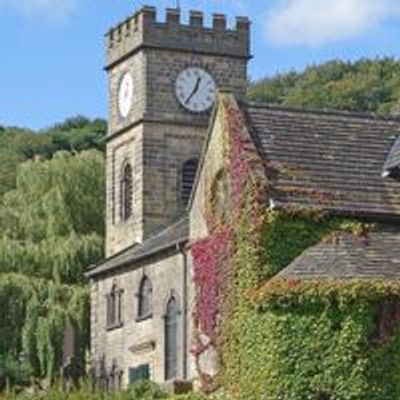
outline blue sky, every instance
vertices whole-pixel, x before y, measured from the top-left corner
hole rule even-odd
[[[129,0],[0,0],[0,124],[24,126],[36,129],[43,128],[73,115],[82,114],[91,117],[107,117],[106,75],[103,71],[103,33],[111,26],[132,12],[144,2]],[[210,16],[212,12],[224,12],[232,19],[236,15],[247,15],[253,20],[253,53],[255,57],[250,66],[250,78],[255,79],[292,69],[301,70],[307,65],[331,59],[356,59],[362,57],[391,56],[400,57],[400,0],[181,0],[185,19],[189,9],[201,9]],[[156,5],[159,9],[159,19],[163,18],[163,8],[176,5],[176,0],[148,0],[145,4]]]

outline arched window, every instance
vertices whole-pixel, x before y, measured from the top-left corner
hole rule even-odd
[[[112,329],[116,328],[121,327],[123,323],[122,312],[122,298],[123,290],[118,288],[116,283],[114,283],[111,292],[106,296],[107,306],[107,311],[106,309],[107,314],[106,319],[107,329]]]
[[[190,159],[184,163],[182,169],[181,184],[181,188],[180,192],[182,205],[185,206],[187,205],[190,197],[194,182],[198,165],[198,159]]]
[[[128,163],[124,165],[122,172],[120,188],[120,195],[121,199],[120,204],[120,212],[122,220],[126,220],[130,218],[132,214],[132,204],[133,184],[133,180],[132,169],[131,165]]]
[[[177,377],[178,373],[178,323],[179,307],[178,302],[175,296],[171,296],[167,304],[165,319],[165,380],[170,380]]]
[[[145,276],[141,281],[139,288],[138,297],[138,319],[146,319],[152,317],[152,287],[151,282],[149,278]]]

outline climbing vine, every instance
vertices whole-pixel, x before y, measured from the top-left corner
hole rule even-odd
[[[219,374],[213,379],[201,370],[201,363],[197,362],[200,377],[205,390],[212,390],[219,385],[223,385],[234,399],[264,398],[269,399],[329,400],[393,399],[400,397],[400,386],[398,382],[400,359],[400,308],[398,304],[400,285],[381,282],[326,282],[312,281],[305,283],[292,280],[271,279],[308,248],[322,241],[336,241],[343,232],[350,233],[358,240],[364,240],[373,226],[361,221],[335,217],[320,210],[306,211],[298,209],[275,210],[267,207],[270,190],[268,177],[273,176],[277,167],[261,162],[246,131],[240,112],[226,100],[224,106],[226,175],[229,183],[229,211],[224,219],[217,224],[214,217],[207,214],[209,236],[192,244],[192,254],[197,291],[195,319],[199,333],[193,353],[198,359],[212,347],[219,353]]]
[[[235,245],[238,235],[236,228],[238,220],[244,218],[251,221],[254,235],[263,221],[257,209],[263,202],[265,195],[265,186],[257,173],[259,168],[263,167],[249,136],[244,137],[244,123],[239,114],[226,101],[223,105],[226,111],[224,146],[226,154],[228,169],[223,175],[228,180],[229,200],[229,210],[224,214],[224,218],[218,220],[212,213],[213,205],[211,205],[205,218],[208,223],[209,236],[205,239],[192,243],[192,256],[194,268],[194,279],[197,289],[196,307],[194,317],[199,332],[192,352],[196,356],[199,374],[204,390],[209,391],[215,389],[215,383],[208,374],[204,373],[200,368],[199,357],[211,347],[219,349],[224,336],[224,322],[231,307],[232,297],[235,293],[229,291],[234,288],[232,284],[235,278],[232,266]],[[244,206],[244,199],[249,200]],[[211,199],[217,197],[210,194]]]

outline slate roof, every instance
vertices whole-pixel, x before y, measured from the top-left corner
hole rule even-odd
[[[357,216],[372,216],[400,218],[400,181],[382,177],[382,171],[392,168],[400,163],[400,138],[400,119],[342,112],[319,111],[251,103],[242,103],[241,107],[245,114],[250,132],[260,153],[274,170],[272,195],[275,204],[282,206],[316,207]],[[282,277],[292,275],[305,278],[332,277],[344,278],[361,277],[400,278],[400,235],[394,228],[370,234],[369,243],[355,242],[353,237],[346,235],[336,244],[322,243],[308,250],[279,275]],[[186,242],[189,235],[188,217],[186,217],[153,236],[140,245],[133,246],[97,264],[85,274],[90,277],[137,262]]]
[[[395,142],[394,146],[390,152],[383,169],[384,171],[383,176],[390,176],[396,170],[398,171],[400,168],[400,135]]]
[[[329,209],[349,214],[400,217],[400,181],[382,178],[382,170],[396,139],[400,133],[400,120],[393,118],[380,118],[376,116],[341,112],[316,111],[250,103],[245,103],[241,105],[247,119],[247,124],[261,154],[277,171],[274,181],[273,201],[278,205],[291,205]]]
[[[185,243],[188,239],[189,231],[188,217],[184,217],[174,224],[150,237],[141,244],[130,247],[114,256],[104,260],[99,263],[86,272],[85,276],[89,278],[129,264],[143,260],[160,252],[173,248],[177,245]]]
[[[330,278],[343,280],[356,278],[361,279],[372,279],[387,280],[400,278],[400,230],[393,226],[385,226],[375,232],[371,232],[364,238],[355,236],[350,233],[344,233],[334,239],[320,243],[308,249],[273,279],[296,279],[305,280]]]

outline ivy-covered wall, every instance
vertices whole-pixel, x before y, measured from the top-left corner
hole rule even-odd
[[[375,282],[366,283],[360,282],[344,283],[322,282],[277,282],[255,292],[252,304],[242,308],[235,323],[236,327],[235,333],[239,339],[234,347],[238,368],[226,370],[226,382],[236,399],[291,399],[392,400],[400,398],[400,368],[399,291],[398,287]]]
[[[203,389],[211,391],[220,386],[226,388],[232,399],[299,400],[395,400],[400,398],[400,331],[397,326],[400,319],[400,285],[380,282],[312,282],[282,281],[272,278],[309,247],[323,240],[335,240],[337,234],[344,231],[363,236],[372,227],[360,221],[333,217],[321,211],[306,212],[302,210],[271,210],[268,206],[270,183],[266,177],[273,168],[259,158],[245,126],[242,114],[232,98],[228,96],[220,99],[219,115],[224,141],[224,162],[229,189],[228,209],[221,219],[211,204],[204,208],[204,218],[207,224],[208,237],[192,242],[192,254],[196,293],[195,320],[198,334],[192,351],[198,360],[212,347],[219,354],[219,373],[215,378],[201,371],[201,362],[197,363]],[[203,196],[213,199],[212,186],[202,186]]]
[[[263,223],[259,230],[258,242],[255,238],[252,225],[244,218],[238,221],[235,232],[235,248],[232,254],[232,266],[235,278],[229,290],[230,303],[222,329],[221,364],[221,374],[219,383],[226,387],[234,399],[297,399],[301,400],[350,399],[400,399],[399,385],[400,369],[400,333],[397,329],[400,308],[399,285],[376,282],[349,282],[297,281],[270,279],[290,263],[306,249],[322,240],[334,240],[337,232],[350,231],[354,235],[364,234],[368,226],[359,222],[307,213],[267,211],[261,218]],[[385,326],[385,321],[379,322],[379,316],[391,320],[394,326]]]

